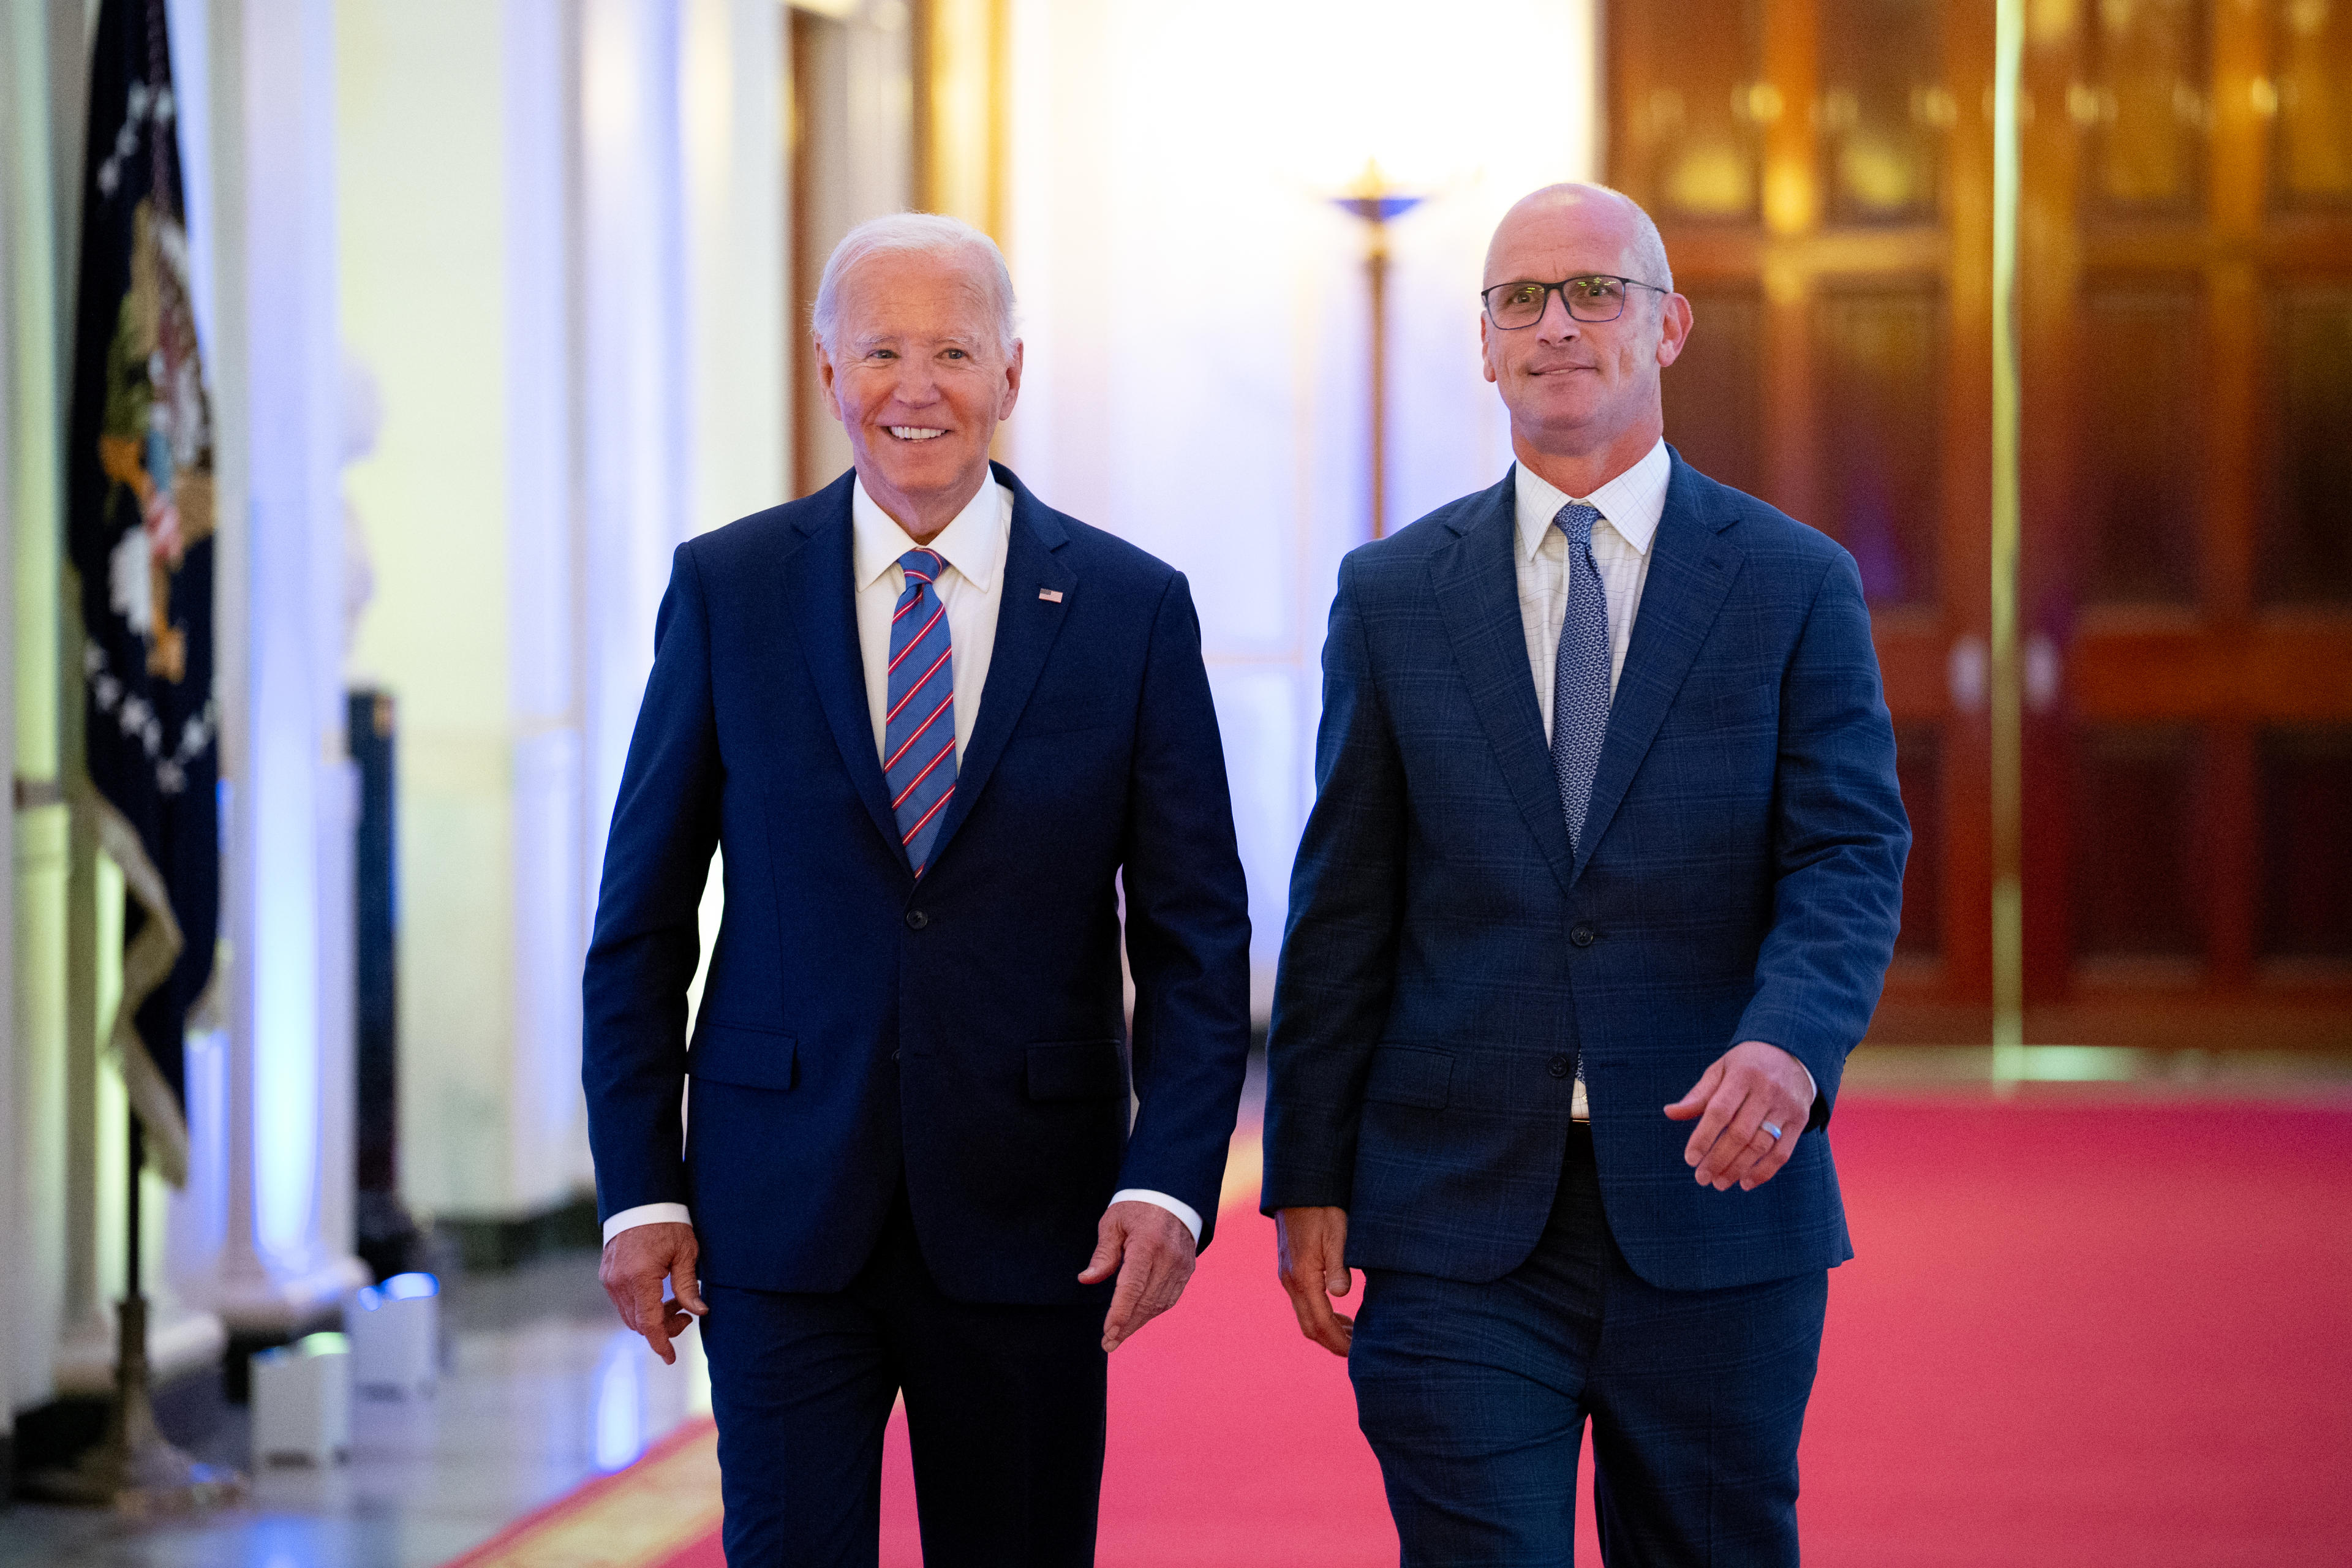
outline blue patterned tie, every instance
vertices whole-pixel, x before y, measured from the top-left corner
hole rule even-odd
[[[1551,752],[1572,851],[1580,847],[1611,704],[1611,650],[1606,596],[1591,547],[1591,530],[1602,514],[1590,504],[1570,501],[1553,519],[1569,542],[1567,606],[1556,658],[1552,716]],[[1574,1065],[1574,1079],[1582,1089],[1586,1077],[1580,1046]]]
[[[956,779],[953,671],[950,629],[935,583],[945,563],[935,551],[916,547],[898,558],[906,584],[895,608],[889,644],[884,771],[895,816],[910,865],[919,876],[923,871]]]
[[[1552,715],[1551,752],[1572,849],[1580,848],[1610,710],[1612,658],[1606,597],[1591,545],[1591,528],[1602,514],[1590,504],[1570,501],[1553,519],[1569,542],[1569,574],[1566,612],[1556,658]]]

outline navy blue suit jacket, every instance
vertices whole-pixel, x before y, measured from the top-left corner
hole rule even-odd
[[[1676,457],[1626,662],[1611,711],[1580,852],[1572,853],[1528,667],[1516,589],[1514,479],[1450,505],[1345,559],[1327,637],[1317,798],[1296,863],[1270,1040],[1264,1205],[1346,1207],[1350,1264],[1475,1280],[1499,1279],[1533,1251],[1559,1183],[1570,1112],[1572,1053],[1582,1050],[1603,1201],[1617,1243],[1641,1277],[1666,1289],[1731,1287],[1834,1265],[1852,1255],[1828,1142],[1811,1134],[1773,1180],[1752,1193],[1700,1188],[1681,1156],[1691,1128],[1661,1115],[1732,1044],[1756,1038],[1789,1049],[1815,1078],[1814,1130],[1825,1126],[1845,1059],[1872,1016],[1895,935],[1909,832],[1896,788],[1894,745],[1857,569],[1824,535],[1700,474]]]
[[[1145,552],[1050,510],[999,468],[1015,499],[998,626],[982,706],[925,875],[911,874],[887,803],[856,642],[852,579],[851,475],[807,499],[749,517],[679,546],[657,625],[656,655],[614,814],[584,983],[584,1079],[601,1215],[664,1200],[691,1204],[707,1281],[774,1291],[843,1289],[869,1256],[902,1175],[924,1258],[943,1289],[966,1301],[1056,1304],[1099,1295],[1076,1284],[1113,1191],[1141,1186],[1182,1199],[1213,1224],[1247,1052],[1247,915],[1218,731],[1185,579]],[[715,846],[723,850],[725,911],[689,1047],[685,994],[698,960],[697,910]],[[1131,1036],[1122,1018],[1121,890],[1136,995]]]

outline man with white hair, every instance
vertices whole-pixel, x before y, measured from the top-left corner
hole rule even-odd
[[[1010,277],[993,243],[956,219],[909,213],[852,230],[827,262],[813,315],[825,405],[846,429],[855,467],[820,492],[693,539],[677,551],[649,679],[613,819],[585,982],[584,1079],[605,1238],[602,1279],[625,1321],[660,1353],[698,1316],[711,1370],[730,1563],[873,1564],[884,1425],[904,1394],[926,1560],[938,1564],[1091,1563],[1103,1450],[1107,1354],[1175,1301],[1211,1234],[1247,1050],[1247,916],[1218,731],[1186,580],[1164,563],[1044,505],[987,452],[1022,384]],[[697,913],[714,847],[723,848],[726,910],[689,1041],[685,994],[698,961]],[[1135,986],[1131,1026],[1123,1011],[1121,938]]]

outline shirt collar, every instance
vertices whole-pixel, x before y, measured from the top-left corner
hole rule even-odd
[[[928,545],[983,594],[991,590],[1007,554],[1012,502],[1011,493],[991,476],[962,510]],[[860,591],[871,586],[909,550],[918,547],[901,526],[872,499],[860,479],[855,481],[852,500],[856,588]]]
[[[1662,437],[1641,459],[1583,498],[1570,498],[1521,463],[1516,466],[1516,511],[1522,558],[1532,559],[1542,545],[1560,508],[1571,500],[1580,499],[1598,509],[1606,521],[1637,554],[1646,555],[1661,521],[1671,472],[1671,457]]]

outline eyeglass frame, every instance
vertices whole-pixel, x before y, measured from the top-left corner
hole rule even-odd
[[[1602,324],[1621,319],[1630,294],[1622,296],[1617,312],[1609,318],[1588,318],[1578,315],[1564,290],[1570,284],[1591,280],[1606,280],[1670,295],[1671,289],[1639,279],[1609,274],[1580,274],[1556,282],[1540,284],[1545,293],[1536,319],[1517,327],[1507,326],[1496,320],[1488,296],[1497,289],[1517,288],[1539,281],[1535,279],[1510,280],[1481,289],[1478,295],[1486,320],[1498,331],[1523,331],[1541,324],[1553,294],[1558,293],[1570,319],[1587,324]]]

